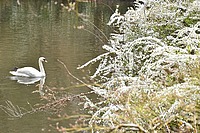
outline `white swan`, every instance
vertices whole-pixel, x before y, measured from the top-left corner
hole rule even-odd
[[[33,78],[38,77],[44,77],[46,76],[44,68],[42,62],[47,62],[45,58],[44,57],[40,57],[38,63],[39,61],[39,67],[40,71],[39,71],[36,69],[32,67],[15,68],[14,70],[10,71],[11,74],[16,76],[27,77],[33,77],[31,78],[35,77]]]

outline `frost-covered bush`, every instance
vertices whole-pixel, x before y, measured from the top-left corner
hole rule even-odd
[[[141,68],[139,72],[139,74],[145,76],[145,78],[149,78],[155,81],[165,83],[168,78],[174,78],[173,80],[179,81],[180,82],[184,82],[184,77],[188,76],[186,75],[179,75],[184,73],[181,72],[187,71],[188,64],[190,64],[195,61],[198,57],[199,56],[188,54],[189,53],[185,50],[180,48],[169,46],[165,46],[167,47],[160,47],[154,50],[150,55],[149,61],[148,59]]]
[[[197,0],[191,1],[187,0],[183,1],[177,0],[178,1],[162,0],[141,0],[136,2],[137,7],[131,8],[122,16],[116,8],[115,13],[111,16],[108,24],[119,32],[111,35],[108,45],[102,46],[107,52],[95,58],[78,68],[80,69],[94,63],[99,63],[95,73],[91,77],[99,84],[96,89],[106,90],[106,93],[100,95],[104,98],[101,102],[96,104],[96,110],[92,113],[92,117],[89,123],[90,126],[99,125],[109,127],[111,131],[124,131],[128,130],[135,131],[150,132],[155,130],[165,132],[175,131],[176,132],[194,132],[200,129],[199,115],[200,87],[198,83],[200,79],[193,71],[200,72],[200,67],[196,64],[200,64],[199,48],[200,44],[200,7],[199,9],[200,2]],[[94,90],[98,95],[98,91]]]
[[[184,27],[183,21],[186,17],[191,16],[191,12],[200,12],[199,8],[195,5],[199,1],[195,1],[191,3],[187,1],[183,2],[182,1],[172,2],[163,0],[159,1],[151,0],[145,0],[138,2],[136,1],[137,5],[137,9],[129,8],[125,15],[121,15],[117,8],[114,14],[110,18],[108,25],[111,25],[119,30],[119,34],[112,34],[108,45],[104,45],[103,48],[108,52],[101,55],[95,58],[79,68],[83,68],[89,64],[99,61],[99,65],[95,73],[90,78],[96,79],[101,82],[106,82],[113,78],[120,77],[128,76],[129,77],[138,75],[138,72],[143,72],[147,69],[146,75],[148,73],[150,68],[145,68],[146,66],[150,67],[151,66],[159,61],[160,65],[165,64],[161,62],[166,58],[170,58],[171,62],[174,54],[178,56],[173,61],[177,61],[179,57],[178,55],[184,54],[184,58],[188,54],[191,54],[199,51],[198,47],[200,43],[199,37],[199,33],[200,29],[199,22],[195,24],[190,27]],[[167,34],[165,38],[160,38],[161,34],[156,30],[162,25],[175,25],[176,27],[171,34]],[[158,69],[157,74],[161,71],[158,67],[153,69]],[[151,76],[155,77],[156,75]]]
[[[127,33],[123,35],[123,41],[129,40],[128,41],[136,39],[140,37],[149,36],[160,38],[160,36],[166,36],[171,33],[173,33],[176,29],[180,29],[184,27],[185,27],[185,25],[189,26],[194,23],[194,22],[199,20],[200,14],[200,8],[199,10],[200,1],[196,0],[192,2],[190,0],[180,1],[182,0],[172,1],[173,2],[166,0],[136,0],[135,4],[137,5],[136,11],[133,7],[128,8],[128,10],[125,15],[121,15],[118,10],[117,8],[115,12],[110,18],[110,22],[109,20],[108,25],[114,26],[118,29],[119,33]]]
[[[120,45],[120,43],[115,41],[111,40],[110,45],[105,45],[102,47],[108,51],[108,52],[103,54],[92,60],[87,63],[79,68],[82,68],[86,66],[90,63],[100,60],[100,64],[97,69],[93,76],[90,77],[95,78],[99,78],[104,81],[108,80],[111,78],[129,76],[133,76],[137,75],[137,73],[141,68],[141,67],[146,60],[150,58],[150,55],[156,47],[162,46],[166,45],[163,43],[158,39],[150,37],[143,37],[131,42],[127,42],[126,44]]]

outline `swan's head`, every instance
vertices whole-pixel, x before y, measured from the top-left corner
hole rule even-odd
[[[44,57],[40,57],[39,60],[39,61],[43,62],[47,62],[47,61]]]

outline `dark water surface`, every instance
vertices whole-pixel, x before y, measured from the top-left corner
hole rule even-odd
[[[95,28],[97,27],[101,30],[108,36],[109,32],[109,27],[106,26],[107,23],[116,3],[110,1],[106,3],[102,1],[98,3],[92,2],[76,2],[76,12],[69,12],[61,6],[61,2],[57,2],[48,0],[45,1],[41,0],[36,1],[34,0],[19,0],[20,4],[17,4],[17,0],[2,0],[0,3],[0,105],[6,105],[6,100],[11,101],[13,105],[17,105],[26,109],[31,109],[29,104],[34,105],[41,102],[41,97],[40,93],[32,93],[33,91],[38,90],[39,81],[30,85],[22,84],[10,79],[9,70],[16,66],[20,67],[27,66],[32,66],[38,69],[38,58],[41,56],[45,56],[48,62],[44,64],[47,76],[44,85],[49,87],[64,88],[75,85],[76,81],[67,74],[64,68],[57,60],[58,59],[64,62],[72,74],[81,79],[86,75],[82,71],[75,69],[78,65],[82,64],[103,52],[101,46],[106,43],[106,38]],[[53,117],[53,115],[47,112],[39,112],[25,115],[21,118],[11,119],[5,112],[0,109],[0,133],[36,133],[44,131],[45,132],[50,131],[55,132],[57,131],[49,126],[50,124],[55,125],[55,121],[49,121],[47,117]],[[80,109],[77,103],[71,103],[66,109],[67,114],[71,114],[75,111]],[[88,88],[81,87],[83,88],[71,89],[70,92],[76,94],[89,91]],[[22,81],[28,84],[28,81],[23,80]],[[64,5],[68,5],[68,3],[64,3]],[[78,14],[82,17],[80,18],[77,14]]]

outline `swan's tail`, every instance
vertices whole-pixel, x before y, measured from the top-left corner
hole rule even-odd
[[[17,76],[17,71],[16,73],[17,69],[16,71],[10,71],[9,73],[13,75]]]
[[[14,67],[9,73],[13,75],[17,76],[17,71],[18,67]]]

